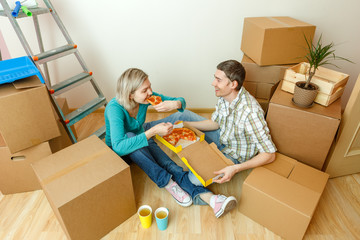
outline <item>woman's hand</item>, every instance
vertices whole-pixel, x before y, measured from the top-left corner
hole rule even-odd
[[[168,112],[177,109],[181,108],[181,102],[179,101],[163,101],[157,105],[153,106],[156,111],[161,112]]]
[[[169,134],[173,129],[173,124],[172,124],[169,122],[165,123],[160,123],[154,126],[145,132],[145,134],[147,137],[147,139],[149,139],[155,135],[157,134],[161,136],[163,136]]]

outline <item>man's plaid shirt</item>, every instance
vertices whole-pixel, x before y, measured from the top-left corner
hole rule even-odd
[[[242,86],[236,98],[230,103],[221,97],[219,99],[217,103],[215,112],[212,115],[211,119],[219,124],[220,128],[220,143],[226,146],[222,150],[222,152],[241,162],[243,162],[250,159],[260,152],[265,152],[272,153],[277,150],[271,138],[267,124],[264,118],[264,112],[253,96],[251,96]]]

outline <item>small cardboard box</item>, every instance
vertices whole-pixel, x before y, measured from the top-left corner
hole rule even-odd
[[[61,136],[51,139],[49,142],[52,152],[54,153],[71,145],[72,145],[72,142],[64,127],[61,123],[59,119],[60,118],[56,116],[57,122],[60,132]],[[57,103],[61,109],[64,115],[66,115],[70,113],[66,98],[57,98]],[[76,137],[77,137],[76,132],[74,125],[70,127],[72,131],[75,136]]]
[[[272,163],[261,167],[255,168],[245,180],[242,189],[242,194],[239,205],[239,209],[243,214],[277,234],[286,239],[302,239],[311,220],[323,191],[326,185],[329,175],[320,171],[303,164],[293,159],[277,153],[276,160]]]
[[[341,117],[341,103],[340,98],[328,107],[326,107],[316,104],[311,108],[299,108],[292,103],[292,99],[293,95],[281,90],[279,85],[270,101],[266,119],[273,140],[279,152],[318,169],[322,169],[324,163],[329,150],[333,141],[339,125]]]
[[[130,169],[128,165],[102,141],[94,135],[39,161],[32,165],[35,172],[57,218],[69,239],[100,239],[131,216],[136,213],[136,208]]]
[[[0,131],[11,153],[15,153],[59,136],[60,134],[52,109],[48,93],[45,85],[41,84],[36,75],[10,83],[0,85]]]
[[[51,155],[51,151],[48,142],[45,142],[35,146],[18,152],[13,154],[10,152],[8,148],[4,146],[0,147],[0,191],[4,194],[11,194],[24,192],[36,190],[41,189],[40,184],[31,166],[31,164],[47,156]]]
[[[319,91],[314,101],[324,106],[328,106],[329,105],[342,96],[347,82],[349,78],[349,75],[329,69],[323,67],[319,67],[312,79],[311,82],[315,84],[319,87]],[[295,83],[299,81],[306,81],[307,78],[306,75],[311,64],[303,62],[288,69],[285,72],[283,83],[281,89],[290,93],[294,93]]]
[[[285,64],[298,63],[304,61],[302,57],[306,55],[306,43],[304,35],[309,39],[313,39],[316,26],[288,17],[249,17],[244,19],[243,32],[242,36],[241,49],[242,51],[260,66],[269,65]]]
[[[185,147],[180,144],[175,147],[166,141],[165,139],[158,135],[156,135],[156,139],[158,140],[171,150],[176,153],[185,164],[188,167],[204,186],[210,185],[213,181],[213,179],[219,177],[213,172],[234,164],[233,162],[224,156],[214,143],[209,144],[204,140],[205,134],[200,131],[185,124],[184,127],[188,128],[195,132],[195,133],[200,140]]]

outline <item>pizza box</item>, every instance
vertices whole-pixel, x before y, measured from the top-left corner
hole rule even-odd
[[[226,158],[223,154],[217,147],[215,143],[208,144],[205,140],[204,142],[205,137],[204,133],[194,128],[184,124],[184,127],[190,129],[195,132],[197,136],[197,140],[193,142],[187,141],[181,139],[176,146],[173,146],[162,137],[156,134],[156,139],[178,155],[179,157],[185,164],[193,173],[205,187],[211,184],[213,180],[218,178],[219,176],[213,173],[214,172],[234,164],[230,159]]]

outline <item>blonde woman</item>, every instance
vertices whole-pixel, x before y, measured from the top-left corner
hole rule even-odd
[[[226,197],[222,195],[214,195],[207,189],[201,186],[196,186],[191,183],[188,176],[189,172],[184,170],[175,163],[160,149],[152,138],[155,134],[165,135],[171,132],[173,127],[173,123],[177,120],[187,120],[181,118],[187,115],[182,113],[186,106],[184,98],[175,98],[166,96],[152,92],[151,85],[147,74],[140,69],[132,68],[125,71],[117,81],[116,97],[109,102],[105,110],[106,135],[105,140],[106,144],[125,160],[134,162],[142,169],[159,188],[164,188],[171,194],[178,204],[185,207],[190,206],[193,202],[200,205],[209,204],[214,210],[216,217],[219,217],[236,206],[236,199],[233,197]],[[163,102],[153,107],[159,112],[165,112],[177,109],[179,113],[158,121],[145,123],[147,109],[149,105],[147,99],[152,95],[156,95],[161,96]]]

